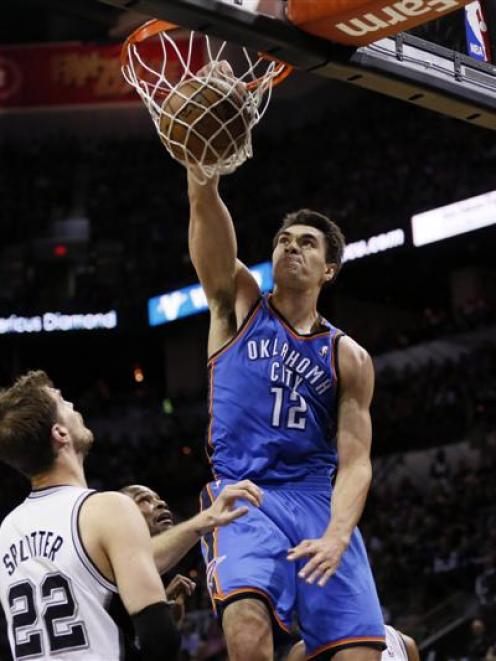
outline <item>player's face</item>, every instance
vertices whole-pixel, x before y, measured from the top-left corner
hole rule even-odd
[[[326,262],[326,243],[324,235],[320,230],[306,225],[294,225],[279,233],[276,245],[273,252],[273,271],[276,284],[292,287],[298,289],[305,289],[313,287],[319,288],[330,278],[329,274],[331,265]]]
[[[173,526],[173,516],[166,502],[160,498],[158,494],[148,488],[143,486],[139,486],[134,489],[132,496],[133,500],[137,504],[147,523],[151,536],[153,536],[168,529]]]
[[[75,451],[85,457],[88,453],[94,440],[93,433],[85,425],[82,415],[74,409],[72,402],[66,401],[63,397],[60,391],[53,388],[49,388],[50,393],[54,398],[57,404],[57,419],[60,424],[67,428],[74,446]]]

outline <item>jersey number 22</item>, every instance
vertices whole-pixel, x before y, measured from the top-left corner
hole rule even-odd
[[[55,653],[65,650],[85,648],[88,644],[84,623],[74,621],[77,610],[77,605],[74,598],[70,580],[61,573],[53,573],[45,576],[41,584],[41,598],[45,605],[43,610],[42,617],[44,626],[39,623],[40,616],[36,609],[35,586],[29,581],[20,582],[11,586],[8,596],[8,600],[12,615],[13,638],[15,649],[15,659],[32,658],[44,654],[44,643],[42,635],[42,630],[46,631],[50,653]]]

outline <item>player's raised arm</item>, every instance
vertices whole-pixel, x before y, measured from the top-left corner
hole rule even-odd
[[[124,606],[132,618],[135,630],[143,657],[151,661],[176,658],[179,649],[180,637],[172,619],[166,600],[165,591],[153,559],[150,535],[145,522],[137,506],[126,496],[116,493],[109,492],[94,495],[83,504],[80,516],[82,538],[93,560],[102,573],[115,581]]]
[[[224,302],[224,305],[234,304],[234,282],[236,266],[237,246],[236,236],[231,216],[219,193],[219,177],[214,177],[203,184],[199,184],[188,170],[188,194],[190,205],[189,236],[189,248],[191,258],[206,294],[210,306]]]
[[[189,171],[188,176],[188,195],[190,204],[189,243],[190,256],[206,295],[211,314],[211,325],[208,352],[212,354],[233,337],[253,304],[260,294],[258,286],[246,267],[237,258],[237,244],[235,230],[231,216],[219,193],[219,177],[214,177],[205,184],[199,184]]]

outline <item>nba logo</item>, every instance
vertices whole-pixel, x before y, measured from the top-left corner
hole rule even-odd
[[[320,351],[321,356],[325,358],[327,356],[329,348],[328,346],[323,346]]]
[[[226,555],[214,558],[208,563],[207,567],[206,576],[207,586],[210,592],[212,592],[214,588],[214,574],[219,564],[220,564],[226,559]]]
[[[486,62],[490,61],[490,48],[487,27],[484,18],[479,0],[476,0],[465,6],[465,21],[466,35],[468,54],[475,59]]]

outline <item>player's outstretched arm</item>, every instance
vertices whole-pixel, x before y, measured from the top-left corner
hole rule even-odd
[[[166,658],[175,659],[179,650],[180,636],[173,622],[169,607],[166,602],[165,591],[153,558],[150,535],[144,519],[137,506],[126,496],[120,493],[109,492],[94,495],[83,504],[80,516],[80,524],[83,541],[93,560],[102,573],[116,583],[121,599],[133,622],[143,657],[152,661]]]
[[[314,540],[305,540],[289,552],[288,557],[291,561],[307,556],[311,558],[298,574],[310,583],[317,582],[319,586],[324,586],[336,570],[363,511],[372,476],[370,453],[372,433],[370,410],[374,384],[374,374],[372,361],[367,352],[349,337],[340,339],[339,350],[340,380],[340,396],[338,412],[338,431],[337,438],[339,465],[331,502],[332,517],[328,527],[322,538]]]
[[[246,267],[237,258],[237,246],[235,230],[231,216],[219,193],[219,177],[214,177],[205,184],[199,184],[188,171],[188,194],[190,205],[189,238],[189,249],[191,258],[206,295],[211,315],[211,324],[208,349],[209,355],[213,354],[234,336],[239,326],[260,294],[258,286]]]
[[[226,525],[246,514],[248,510],[246,503],[250,503],[256,507],[260,506],[262,499],[262,491],[248,479],[238,483],[226,486],[216,499],[211,506],[190,519],[152,538],[153,552],[156,565],[161,573],[168,571],[196,544],[203,535],[217,527]]]

